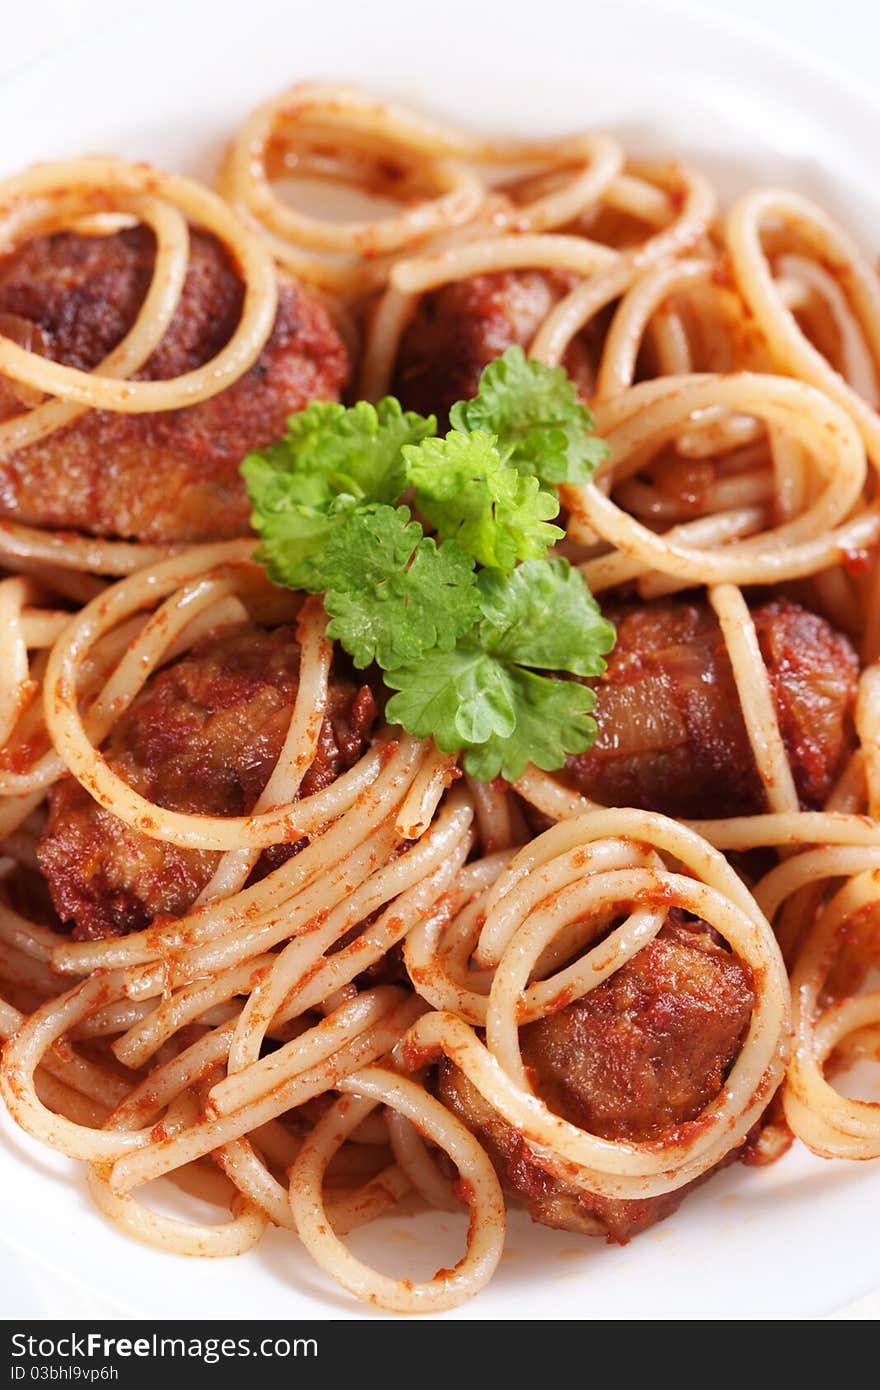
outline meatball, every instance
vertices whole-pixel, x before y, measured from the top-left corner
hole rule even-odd
[[[521,1030],[522,1055],[536,1091],[553,1111],[589,1133],[612,1140],[648,1141],[697,1116],[718,1093],[736,1057],[755,1002],[751,972],[720,944],[711,929],[674,911],[657,937],[598,987],[574,1003]],[[457,1067],[444,1059],[438,1075],[438,1096],[464,1121],[485,1146],[507,1190],[524,1204],[534,1220],[553,1227],[603,1236],[620,1244],[674,1211],[693,1184],[654,1198],[617,1200],[581,1192],[546,1172],[526,1142],[492,1109]]]
[[[506,271],[453,282],[423,297],[401,343],[393,390],[405,407],[426,414],[435,413],[445,425],[452,404],[476,395],[482,368],[516,343],[526,349],[552,308],[576,283],[575,278],[559,272]],[[564,365],[584,396],[592,389],[593,373],[589,352],[583,340],[577,338],[566,354]]]
[[[567,777],[577,789],[603,803],[649,809],[679,817],[698,818],[765,812],[765,793],[755,765],[726,648],[716,616],[706,602],[671,599],[607,612],[617,626],[617,640],[604,675],[596,682],[598,737],[592,749],[568,760]],[[798,795],[806,808],[823,805],[852,745],[852,716],[859,662],[848,640],[817,615],[786,599],[760,604],[752,613]]]
[[[230,816],[248,814],[272,773],[286,733],[298,684],[299,650],[292,629],[264,630],[254,627],[207,639],[151,678],[111,733],[104,751],[113,770],[143,796],[174,811]],[[187,910],[210,878],[219,856],[214,852],[185,849],[143,835],[97,804],[76,780],[66,776],[50,792],[48,820],[37,851],[58,914],[77,939],[101,938],[143,928],[159,915],[179,915]],[[320,790],[359,758],[376,714],[370,689],[335,677],[316,757],[301,785],[302,796]],[[291,850],[280,845],[270,857],[274,866]]]
[[[238,466],[247,451],[265,446],[283,434],[287,417],[314,399],[336,399],[348,376],[346,352],[325,310],[291,282],[283,282],[274,329],[255,364],[238,381],[204,402],[178,410],[134,415],[92,410],[39,442],[0,457],[0,515],[22,523],[156,543],[219,539],[247,533],[249,508]],[[36,239],[0,263],[0,328],[4,334],[54,360],[81,369],[92,369],[122,338],[134,322],[152,275],[154,240],[147,228],[135,228],[102,238],[66,233]],[[228,255],[213,235],[192,230],[189,267],[181,300],[169,330],[135,379],[167,379],[195,369],[216,355],[232,336],[242,308],[243,286]],[[13,385],[0,386],[0,412],[7,417],[23,409]]]

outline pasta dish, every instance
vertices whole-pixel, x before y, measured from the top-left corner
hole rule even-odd
[[[0,182],[0,1090],[13,1119],[32,1136],[82,1162],[94,1205],[129,1236],[179,1255],[218,1257],[248,1252],[271,1224],[284,1228],[352,1295],[399,1313],[442,1311],[479,1292],[499,1264],[509,1203],[549,1226],[622,1244],[673,1213],[690,1191],[731,1162],[765,1166],[798,1141],[825,1158],[880,1157],[880,1109],[840,1080],[856,1062],[880,1056],[880,628],[880,280],[864,253],[824,210],[795,193],[759,188],[725,207],[698,168],[636,158],[604,134],[535,141],[470,135],[356,90],[302,83],[257,109],[231,138],[214,186],[106,156],[37,165]],[[346,1235],[404,1201],[470,1215],[460,1263],[421,1282],[390,1277],[355,1257]],[[138,1189],[161,1177],[216,1208],[216,1222],[186,1221],[152,1206]]]

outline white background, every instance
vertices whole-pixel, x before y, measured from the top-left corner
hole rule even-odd
[[[880,6],[873,0],[757,0],[690,0],[691,7],[709,13],[715,10],[769,30],[789,42],[846,68],[851,80],[877,86],[877,56],[880,51]],[[30,0],[30,3],[4,6],[3,44],[0,48],[0,79],[46,54],[63,48],[71,40],[99,32],[104,24],[114,22],[130,7],[142,7],[143,0]],[[71,1282],[63,1284],[55,1278],[6,1268],[0,1272],[0,1316],[20,1318],[100,1316],[108,1312]],[[835,1316],[839,1318],[875,1319],[880,1315],[880,1293]],[[314,23],[315,8],[309,6],[307,23]],[[326,15],[332,16],[333,0],[328,0]],[[585,5],[590,0],[572,0],[572,4]],[[259,10],[259,0],[254,0],[255,13]]]
[[[706,13],[715,11],[754,23],[844,66],[855,76],[876,86],[878,79],[878,53],[880,49],[880,7],[875,0],[687,0],[691,7]],[[0,52],[0,77],[44,53],[62,47],[67,40],[94,31],[129,9],[143,9],[142,0],[30,0],[26,3],[4,5],[3,43]],[[511,0],[512,9],[527,3],[538,16],[541,8],[531,0]],[[320,11],[308,6],[309,25]],[[332,16],[333,0],[327,0],[326,15]],[[571,0],[580,7],[589,4],[589,0]],[[297,12],[297,0],[291,0],[292,12]],[[254,0],[254,13],[259,11],[259,0]],[[413,0],[414,7],[418,9],[422,0]],[[184,6],[194,0],[180,0]]]

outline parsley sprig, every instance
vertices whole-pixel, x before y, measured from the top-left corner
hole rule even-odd
[[[391,691],[387,718],[450,752],[462,751],[465,770],[482,780],[519,777],[529,761],[551,771],[595,740],[594,692],[580,682],[548,675],[598,676],[616,637],[577,570],[546,552],[565,533],[552,523],[559,510],[556,483],[588,481],[606,446],[591,433],[593,422],[564,371],[529,360],[514,347],[483,370],[477,397],[452,407],[450,433],[437,439],[435,418],[404,411],[394,398],[352,407],[317,402],[290,418],[285,438],[241,464],[261,542],[258,557],[276,583],[325,594],[329,635],[339,641],[359,669],[377,663]]]

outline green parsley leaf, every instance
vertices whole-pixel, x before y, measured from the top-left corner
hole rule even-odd
[[[576,682],[558,680],[506,665],[467,640],[450,653],[429,652],[415,664],[386,672],[385,682],[397,691],[387,705],[387,717],[421,739],[432,736],[440,749],[449,752],[465,748],[464,768],[480,780],[491,780],[499,774],[512,781],[520,776],[530,760],[547,771],[562,766],[567,753],[584,751],[595,740],[596,723],[589,715],[595,704],[595,692]]]
[[[385,397],[374,406],[364,400],[349,409],[337,403],[315,402],[289,419],[286,438],[275,450],[286,450],[284,466],[299,473],[316,473],[326,478],[333,494],[350,494],[359,501],[394,503],[407,485],[401,451],[405,445],[413,445],[436,433],[436,418],[403,411],[395,397]]]
[[[450,413],[450,423],[459,431],[483,430],[495,434],[501,455],[523,471],[549,484],[589,482],[597,464],[607,456],[607,446],[591,433],[595,425],[589,411],[578,402],[575,387],[562,367],[551,367],[526,357],[521,347],[513,346],[483,369],[476,398],[455,404]]]
[[[427,652],[420,660],[386,672],[385,682],[397,691],[387,706],[388,717],[419,737],[432,736],[443,751],[465,750],[464,767],[482,781],[500,775],[515,781],[530,761],[548,771],[562,766],[568,753],[582,752],[594,742],[597,724],[589,716],[596,702],[593,690],[577,682],[555,679],[524,668],[536,667],[584,676],[598,676],[606,667],[602,656],[614,646],[615,630],[602,616],[581,575],[564,559],[525,562],[507,576],[496,570],[482,570],[477,579],[483,618],[451,653]]]
[[[326,590],[325,607],[332,620],[327,627],[328,636],[338,639],[360,669],[376,660],[383,669],[415,661],[431,648],[447,653],[479,617],[480,608],[472,560],[454,540],[438,546],[433,538],[426,538],[407,508],[378,505],[352,513],[330,536],[321,567]]]
[[[480,430],[467,434],[453,429],[444,439],[425,439],[419,445],[403,447],[408,479],[415,489],[415,504],[443,539],[455,538],[480,564],[510,572],[518,560],[543,558],[548,548],[565,534],[561,529],[546,523],[559,513],[558,499],[541,489],[537,479],[503,463],[493,436]]]
[[[464,756],[464,769],[479,781],[489,781],[500,775],[513,782],[521,776],[529,762],[547,771],[563,766],[567,754],[581,752],[591,746],[596,737],[597,724],[589,715],[595,704],[595,693],[588,687],[572,681],[558,680],[513,666],[505,672],[514,705],[516,720],[515,729],[507,736],[494,735],[484,742],[468,748]]]
[[[483,617],[480,629],[481,646],[500,660],[548,670],[563,670],[581,676],[598,676],[607,666],[602,656],[612,649],[615,639],[615,627],[604,619],[580,572],[563,558],[542,561],[526,561],[505,577],[495,570],[482,570],[478,578]]]
[[[286,437],[262,452],[249,454],[240,466],[253,510],[251,523],[261,536],[258,558],[276,583],[317,592],[327,588],[321,555],[335,530],[359,505],[395,502],[407,484],[401,448],[418,442],[436,430],[436,419],[403,412],[397,400],[386,398],[375,407],[364,401],[349,409],[335,403],[316,402],[289,418]]]
[[[471,742],[483,742],[494,734],[510,736],[516,727],[516,713],[502,665],[466,640],[449,653],[427,652],[418,662],[386,672],[385,682],[398,692],[388,703],[386,711],[389,721],[400,723],[411,733],[420,738],[432,736],[440,749],[447,752],[457,751]]]
[[[386,716],[448,752],[462,751],[465,770],[481,779],[518,778],[529,760],[548,770],[561,766],[569,753],[584,751],[595,739],[594,692],[577,680],[551,678],[542,671],[586,677],[599,675],[615,638],[579,573],[563,559],[546,560],[546,552],[564,533],[551,523],[560,508],[555,494],[540,485],[587,481],[605,446],[588,435],[593,423],[563,371],[527,360],[521,349],[512,349],[484,371],[476,399],[454,406],[450,434],[437,440],[435,419],[405,412],[393,398],[352,407],[317,402],[290,418],[284,440],[246,458],[242,467],[261,544],[258,556],[276,582],[325,594],[329,636],[338,639],[360,669],[377,662],[393,693]],[[409,485],[420,513],[438,534],[427,537],[406,506],[394,505]]]
[[[240,467],[253,509],[252,523],[262,539],[256,556],[275,583],[316,592],[323,588],[320,566],[321,555],[333,531],[356,504],[350,496],[334,497],[325,478],[279,472],[266,455],[250,454]]]

